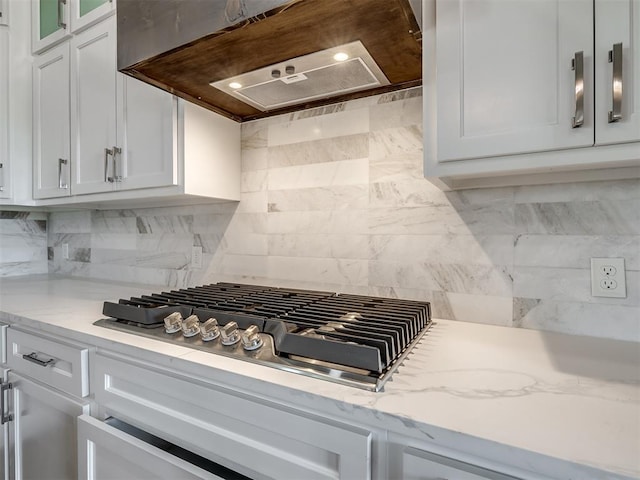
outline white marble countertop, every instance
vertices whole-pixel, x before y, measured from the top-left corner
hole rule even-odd
[[[640,478],[640,344],[557,334],[545,332],[439,320],[413,351],[381,392],[375,393],[335,384],[95,326],[93,322],[101,317],[102,302],[157,291],[159,287],[46,276],[0,278],[0,322],[15,323],[90,344],[151,360],[260,395],[286,402],[297,407],[349,419],[422,441],[434,446],[436,453],[453,454],[472,463],[477,458],[500,463],[506,473],[527,472],[554,478]]]

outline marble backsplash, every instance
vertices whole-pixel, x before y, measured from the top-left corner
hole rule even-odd
[[[48,248],[49,272],[104,279],[134,281],[179,287],[218,281],[233,281],[431,300],[435,317],[640,341],[640,181],[634,180],[442,192],[423,178],[421,90],[413,89],[243,124],[242,200],[238,203],[168,208],[51,213],[49,219]],[[628,293],[625,299],[590,297],[590,257],[625,257]],[[192,245],[203,246],[203,269],[190,268]],[[61,244],[69,244],[69,260],[62,259]]]
[[[39,274],[48,272],[47,244],[47,214],[31,212],[0,211],[0,277],[14,276],[28,274]]]

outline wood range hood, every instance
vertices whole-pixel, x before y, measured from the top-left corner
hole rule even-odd
[[[418,20],[421,14],[420,0],[119,0],[117,12],[118,36],[118,70],[208,109],[241,122],[421,85],[422,81],[422,36]],[[333,55],[349,48],[346,61],[333,60]],[[235,91],[227,85],[234,82]]]

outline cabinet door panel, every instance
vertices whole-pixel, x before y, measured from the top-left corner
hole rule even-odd
[[[140,479],[198,479],[202,478],[213,479],[220,478],[171,455],[140,440],[88,416],[81,416],[78,421],[78,434],[79,478],[97,480],[133,478]]]
[[[33,116],[34,126],[33,130],[34,154],[34,198],[51,198],[69,195],[70,167],[70,143],[69,80],[69,44],[65,43],[48,51],[35,59],[33,70]]]
[[[72,40],[71,90],[73,94],[71,100],[71,130],[73,134],[71,152],[74,164],[71,190],[73,194],[97,193],[113,190],[114,184],[106,180],[112,166],[112,157],[107,158],[105,149],[112,149],[116,144],[116,40],[115,35],[116,31],[115,16],[108,20],[78,34]]]
[[[596,49],[595,53],[596,69],[596,84],[598,88],[596,95],[596,144],[607,144],[634,141],[640,141],[640,0],[595,0]],[[609,124],[608,112],[612,110],[613,63],[608,62],[608,53],[616,43],[622,43],[622,119]]]
[[[89,405],[77,402],[50,389],[44,387],[14,372],[10,372],[7,379],[12,383],[10,409],[15,419],[9,424],[9,436],[15,479],[50,479],[77,478],[77,463],[76,418],[84,413],[89,413]]]
[[[515,2],[507,0],[489,0],[481,2],[469,0],[444,0],[437,4],[437,21],[438,157],[440,161],[530,152],[593,145],[592,102],[588,101],[593,92],[593,83],[588,81],[584,84],[585,122],[581,128],[571,128],[574,114],[575,76],[570,66],[575,52],[584,51],[584,78],[592,78],[593,12],[589,0],[526,0]]]
[[[177,184],[177,160],[174,151],[174,140],[176,136],[176,101],[171,94],[132,78],[118,73],[122,94],[117,99],[122,102],[119,110],[122,112],[118,126],[118,144],[122,146],[122,153],[117,159],[117,173],[122,179],[117,185],[118,189],[132,189],[174,185]]]
[[[39,53],[56,44],[66,39],[70,35],[68,30],[69,22],[69,9],[67,4],[70,0],[65,3],[58,0],[31,0],[32,4],[32,53]]]

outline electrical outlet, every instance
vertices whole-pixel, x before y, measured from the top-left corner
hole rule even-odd
[[[63,243],[62,246],[62,255],[63,259],[68,260],[69,258],[69,247],[68,243]]]
[[[202,268],[203,254],[202,246],[192,246],[191,263],[191,268],[195,269],[199,269]]]
[[[592,296],[603,297],[626,298],[626,286],[624,258],[591,258],[591,292]]]

